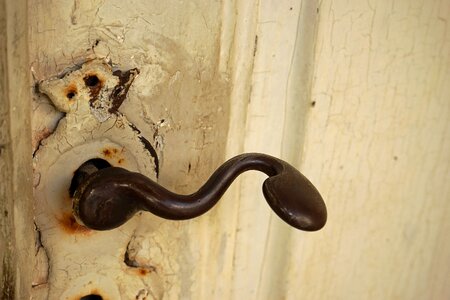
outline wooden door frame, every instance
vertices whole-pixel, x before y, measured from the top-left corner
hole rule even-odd
[[[5,299],[29,299],[31,294],[32,280],[32,271],[34,252],[34,241],[32,183],[31,144],[31,126],[30,122],[31,104],[31,87],[29,75],[28,48],[27,5],[26,0],[11,1],[3,0],[0,3],[0,183],[0,241],[0,257],[2,265],[0,269],[0,298]]]

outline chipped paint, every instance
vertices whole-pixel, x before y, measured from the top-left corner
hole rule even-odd
[[[132,83],[136,77],[139,73],[139,69],[135,68],[124,72],[120,70],[113,71],[113,75],[119,77],[119,83],[114,89],[110,95],[111,106],[109,109],[109,113],[117,113],[119,108],[122,104],[125,99],[129,89]]]
[[[77,169],[85,162],[94,159],[102,159],[112,166],[121,166],[154,178],[158,168],[158,160],[156,152],[148,141],[140,135],[140,131],[117,110],[110,112],[111,108],[117,109],[124,98],[132,81],[129,74],[127,82],[117,77],[110,64],[102,60],[91,60],[79,67],[39,83],[39,90],[48,96],[57,109],[66,113],[54,132],[42,141],[34,156],[35,180],[36,223],[40,230],[41,249],[48,255],[47,279],[37,275],[36,287],[42,290],[47,284],[53,287],[47,291],[50,298],[75,299],[91,294],[97,289],[104,299],[117,299],[109,288],[94,280],[83,284],[83,294],[75,290],[74,279],[85,276],[89,277],[92,272],[96,273],[98,269],[109,270],[114,274],[126,267],[120,249],[125,248],[139,221],[139,215],[118,229],[122,234],[118,236],[116,231],[104,232],[97,232],[80,225],[72,214],[70,192],[73,177]],[[152,269],[140,267],[121,272],[120,278],[104,278],[122,289],[123,282],[130,284],[135,282],[136,288],[133,293],[143,288],[149,289],[149,278],[155,276]],[[44,274],[45,262],[37,267],[37,274]],[[65,276],[61,277],[57,270],[64,270]],[[113,95],[119,86],[122,92]]]
[[[223,162],[228,122],[229,86],[227,70],[217,66],[222,63],[219,57],[222,2],[211,1],[133,1],[128,3],[118,0],[93,2],[73,0],[53,2],[29,1],[30,35],[30,58],[34,79],[39,80],[60,73],[56,78],[62,79],[81,69],[87,59],[99,58],[114,62],[112,69],[126,71],[137,67],[139,72],[118,111],[126,116],[128,121],[136,126],[142,133],[130,133],[131,137],[143,136],[158,155],[158,181],[167,188],[182,193],[187,192],[200,185],[216,166]],[[135,234],[150,239],[149,249],[139,251],[139,261],[144,262],[144,255],[151,255],[151,263],[157,268],[158,274],[153,272],[145,276],[147,285],[150,277],[153,282],[148,286],[130,283],[129,287],[122,287],[122,291],[133,290],[123,299],[134,299],[140,290],[146,290],[146,299],[162,299],[189,298],[191,291],[190,269],[183,261],[193,247],[189,238],[191,228],[196,229],[187,222],[178,224],[168,221],[159,227],[160,221],[145,213],[133,224],[139,224],[135,233],[130,233],[127,228],[121,227],[110,239],[117,239],[127,234],[126,245]],[[105,158],[101,151],[105,146],[120,147],[121,135],[98,142],[99,134],[93,143],[89,138],[84,148],[78,148],[71,138],[67,140],[74,147],[52,166],[46,174],[36,174],[36,184],[44,186],[47,175],[55,178],[55,186],[65,187],[44,197],[53,197],[58,193],[63,194],[70,181],[65,175],[73,172],[84,162],[95,157],[107,160],[111,165],[120,166],[155,176],[153,162],[141,162],[126,148],[122,158]],[[55,110],[46,97],[36,94],[33,103],[38,104],[33,114],[33,134],[47,128],[52,135],[36,139],[36,147],[43,148],[54,134],[59,120],[64,124],[68,118],[59,110]],[[78,234],[63,234],[59,224],[48,224],[42,227],[44,231],[54,226],[60,230],[53,233],[61,239],[77,239],[77,243],[83,243],[85,236]],[[207,114],[212,115],[203,126],[211,128],[208,132],[197,126],[198,116]],[[64,200],[49,204],[50,210],[66,212],[66,207],[58,205],[68,199],[57,195]],[[53,270],[58,276],[49,280],[67,282],[66,268],[64,271]],[[98,119],[107,118],[110,114],[104,112],[108,108],[94,111]],[[116,250],[122,255],[123,273],[130,267],[123,263],[125,249]],[[189,174],[184,170],[189,161],[196,162]],[[102,240],[107,236],[94,232],[91,239]],[[202,147],[196,141],[216,140]],[[115,127],[129,126],[118,118]],[[82,263],[93,267],[96,262],[90,260]],[[65,143],[61,136],[61,152],[65,151]],[[57,258],[52,264],[62,264],[62,259]],[[77,95],[73,95],[70,101],[75,104]],[[59,256],[56,249],[49,255]],[[77,94],[84,93],[77,87]],[[52,242],[43,244],[52,247]],[[86,241],[87,248],[92,245]],[[58,288],[63,291],[62,283]],[[158,236],[152,232],[158,230]],[[103,264],[97,264],[99,270]],[[106,124],[102,130],[107,131]],[[147,156],[153,155],[148,151]]]

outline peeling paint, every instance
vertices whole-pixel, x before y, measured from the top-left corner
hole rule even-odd
[[[98,290],[103,299],[116,299],[121,279],[104,277],[104,284],[97,279],[85,281],[99,270],[110,270],[114,275],[125,265],[117,250],[129,243],[129,236],[125,234],[118,236],[114,231],[106,232],[97,232],[80,225],[72,214],[70,193],[72,188],[72,180],[77,169],[87,161],[94,159],[103,159],[108,165],[121,166],[154,178],[158,167],[158,158],[153,146],[140,135],[140,131],[120,112],[111,108],[117,109],[124,98],[132,81],[130,73],[126,82],[115,76],[110,64],[102,60],[90,60],[80,67],[64,73],[65,75],[51,78],[40,82],[39,89],[49,97],[58,110],[65,112],[65,116],[59,122],[55,131],[41,142],[34,156],[36,215],[36,223],[40,230],[39,239],[41,244],[52,245],[47,248],[39,247],[37,253],[39,259],[47,257],[48,269],[45,275],[45,261],[40,262],[35,271],[35,288],[40,291],[45,290],[46,286],[53,287],[48,290],[50,298],[77,299]],[[149,289],[149,280],[154,277],[155,270],[151,268],[139,267],[123,273],[120,278],[126,278],[127,285],[135,282],[137,287]],[[134,231],[137,226],[139,215],[118,229],[123,233]],[[117,86],[122,88],[112,97]],[[57,275],[63,269],[65,275]],[[80,287],[84,294],[79,294]]]
[[[110,96],[111,107],[109,109],[109,113],[117,113],[119,108],[122,104],[125,98],[132,83],[136,77],[139,73],[139,70],[136,68],[123,72],[121,70],[117,70],[112,73],[120,79],[118,84],[111,93]]]
[[[46,205],[54,219],[69,211],[67,191],[70,185],[70,175],[85,161],[94,158],[106,159],[111,165],[117,165],[155,177],[155,163],[158,167],[158,181],[166,187],[183,193],[200,184],[223,159],[228,121],[229,85],[224,70],[218,70],[221,26],[220,18],[222,2],[196,1],[192,2],[168,1],[157,2],[133,1],[126,4],[119,0],[90,2],[72,0],[55,3],[41,2],[29,2],[30,22],[30,52],[34,78],[41,79],[61,72],[56,78],[63,79],[80,70],[86,61],[99,58],[116,63],[111,69],[129,70],[138,67],[140,71],[118,111],[127,117],[129,124],[118,119],[114,124],[109,118],[101,129],[108,137],[103,141],[93,125],[76,141],[70,137],[60,135],[54,121],[59,118],[62,125],[68,128],[69,120],[74,118],[52,108],[46,96],[38,95],[33,99],[40,104],[33,114],[33,134],[37,135],[47,129],[53,134],[41,138],[35,161],[44,159],[38,152],[48,147],[58,134],[60,141],[53,149],[53,155],[57,157],[48,171],[36,170],[36,183],[39,197],[60,199]],[[120,263],[124,270],[112,269],[114,262],[102,269],[106,262],[88,257],[84,260],[71,262],[76,271],[62,267],[48,279],[56,284],[50,297],[61,299],[57,291],[69,290],[79,278],[86,275],[88,267],[111,271],[115,274],[139,277],[139,282],[123,280],[128,287],[118,285],[122,291],[130,291],[123,299],[134,299],[141,289],[148,290],[147,299],[172,299],[184,297],[191,286],[189,282],[181,289],[179,284],[185,276],[179,273],[181,260],[178,252],[190,252],[188,222],[178,225],[170,221],[158,228],[161,221],[145,213],[113,234],[95,232],[87,236],[80,234],[67,234],[57,222],[48,222],[38,207],[38,214],[45,244],[52,245],[56,242],[52,255],[56,257],[52,266],[68,266],[75,255],[69,254],[64,261],[59,256],[66,252],[57,253],[62,244],[71,242],[83,253],[82,245],[89,248],[96,244],[91,240],[115,240],[120,248]],[[144,276],[137,276],[136,271],[123,263],[123,255],[136,227],[138,236],[142,234],[151,241],[148,248],[141,251],[139,257],[149,256],[157,272],[151,272]],[[106,147],[120,147],[121,134],[113,138],[115,129],[134,125],[142,131],[129,133],[134,139],[141,135],[146,141],[139,141],[138,149],[145,148],[144,144],[151,145],[157,156],[145,149],[146,153],[138,152],[138,157],[156,156],[158,161],[140,160],[126,147],[122,157],[104,157],[102,150]],[[215,142],[201,147],[196,142],[205,140],[203,130],[197,127],[198,116],[207,114],[212,115],[203,126],[216,128]],[[55,193],[48,193],[43,190],[48,176],[55,178]],[[67,102],[76,103],[76,95],[85,92],[78,89],[65,91]],[[98,121],[110,116],[100,110],[94,110]],[[189,175],[185,168],[191,160],[193,167]],[[76,132],[81,128],[75,126],[69,130]],[[159,236],[151,234],[156,229]],[[79,147],[82,142],[86,147]]]

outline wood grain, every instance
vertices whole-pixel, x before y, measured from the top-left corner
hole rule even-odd
[[[329,208],[329,222],[323,231],[313,234],[292,234],[288,254],[284,283],[278,287],[287,299],[445,299],[450,296],[449,275],[450,250],[449,233],[450,168],[450,30],[448,22],[450,11],[450,1],[383,1],[379,2],[341,1],[322,1],[320,5],[314,74],[309,111],[303,113],[308,117],[301,168],[320,189]]]
[[[30,151],[31,147],[30,107],[29,103],[31,86],[29,81],[28,64],[28,52],[26,1],[0,1],[0,163],[0,299],[29,299],[31,290],[31,276],[30,267],[33,263],[34,249],[31,163]]]
[[[172,127],[166,131],[167,144],[162,182],[180,192],[193,191],[223,159],[242,152],[257,151],[279,156],[299,168],[320,190],[329,208],[329,222],[321,232],[305,233],[288,228],[272,213],[262,197],[261,188],[263,176],[248,174],[235,184],[216,208],[196,221],[179,223],[148,223],[145,229],[152,233],[140,237],[145,251],[161,265],[166,299],[446,299],[450,297],[450,242],[448,238],[450,206],[450,0],[316,1],[252,1],[236,0],[196,7],[187,5],[177,11],[175,2],[155,4],[153,11],[129,10],[120,25],[97,17],[117,15],[117,9],[102,2],[77,7],[78,1],[57,5],[46,1],[30,6],[32,27],[30,54],[38,79],[67,67],[84,54],[75,40],[90,49],[98,36],[113,50],[113,58],[125,65],[136,52],[135,64],[149,62],[146,56],[155,46],[139,51],[141,35],[149,30],[171,37],[194,58],[187,66],[182,60],[184,52],[167,44],[163,52],[176,54],[159,57],[170,62],[171,85],[162,85],[164,92],[160,95],[143,87],[131,92],[145,107],[124,103],[130,118],[144,128],[150,118],[155,121],[169,120]],[[146,70],[153,85],[161,85],[157,78],[170,79],[156,68]],[[133,19],[148,30],[132,27],[127,35],[133,46],[121,41]],[[108,54],[101,41],[94,54]],[[187,77],[181,80],[176,71],[181,66]],[[181,89],[181,82],[188,85],[198,79],[203,82]],[[185,116],[183,110],[195,103],[195,109]],[[192,71],[199,77],[188,78]],[[55,20],[64,26],[55,28]],[[185,91],[190,97],[179,97]]]
[[[221,238],[234,244],[234,249],[225,255],[232,255],[231,299],[445,299],[450,297],[449,273],[450,253],[450,223],[448,219],[450,194],[450,54],[450,1],[387,1],[372,2],[324,0],[302,15],[306,2],[260,2],[257,25],[258,42],[252,78],[252,89],[245,122],[244,150],[266,152],[278,155],[294,163],[319,187],[329,208],[329,222],[322,232],[304,234],[283,227],[258,198],[261,179],[248,175],[238,187],[237,220],[229,225],[235,227],[234,239]],[[299,18],[294,21],[289,14],[291,6]],[[311,72],[312,82],[298,76]],[[313,60],[304,53],[314,50]],[[230,139],[239,138],[242,132],[234,136],[230,130]],[[310,60],[314,68],[307,70]],[[316,37],[308,39],[308,32]]]

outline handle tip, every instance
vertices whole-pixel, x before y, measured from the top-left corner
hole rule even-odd
[[[306,231],[317,231],[325,226],[327,219],[327,210],[324,202],[319,192],[307,178],[294,168],[286,163],[281,174],[266,179],[263,185],[263,193],[268,203],[278,216],[290,225],[298,229]]]

